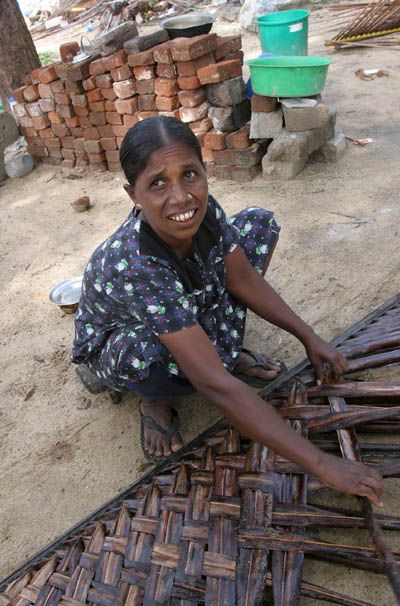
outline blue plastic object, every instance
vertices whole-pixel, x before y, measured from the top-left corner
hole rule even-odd
[[[249,101],[254,94],[253,88],[252,87],[251,78],[249,78],[246,85],[245,92],[245,96]],[[268,53],[263,53],[258,56],[257,58],[265,58],[274,56],[273,53],[267,52]]]

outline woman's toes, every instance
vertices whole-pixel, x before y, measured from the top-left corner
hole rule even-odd
[[[179,433],[177,431],[171,438],[171,448],[172,452],[176,452],[177,451],[181,448],[183,444]]]

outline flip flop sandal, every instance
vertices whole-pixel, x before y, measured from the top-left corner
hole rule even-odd
[[[242,348],[242,352],[247,354],[253,359],[242,363],[237,364],[232,372],[233,376],[254,387],[260,388],[276,379],[265,380],[261,378],[245,374],[245,371],[254,368],[262,368],[268,371],[269,370],[266,366],[263,358],[260,354],[251,351],[245,348]],[[288,370],[285,363],[278,361],[281,366],[281,370],[277,376]]]
[[[141,408],[141,402],[139,403],[140,417],[140,435],[142,451],[147,461],[155,465],[157,465],[164,462],[171,455],[165,456],[157,456],[148,452],[145,447],[145,434],[144,429],[147,428],[158,432],[162,435],[169,439],[171,436],[179,430],[180,423],[178,414],[175,409],[171,408],[172,414],[172,423],[168,430],[161,426],[150,416],[143,415]]]

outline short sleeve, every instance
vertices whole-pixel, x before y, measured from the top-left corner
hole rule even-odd
[[[157,335],[172,333],[188,328],[197,324],[196,310],[191,295],[187,293],[174,271],[148,259],[139,275],[130,276],[128,271],[119,279],[118,291],[122,293],[123,301],[129,312],[136,320],[142,323]]]
[[[239,243],[240,239],[240,234],[236,227],[230,223],[229,218],[227,217],[225,212],[216,200],[210,196],[211,200],[210,201],[211,205],[215,207],[215,212],[221,234],[221,240],[222,244],[223,256],[233,252]]]

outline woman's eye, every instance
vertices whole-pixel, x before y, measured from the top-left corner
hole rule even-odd
[[[185,179],[189,179],[189,180],[195,177],[196,176],[196,172],[192,169],[189,169],[185,171],[184,174]]]
[[[165,183],[164,179],[158,178],[159,179],[155,179],[151,184],[151,187],[154,188],[161,188]]]

